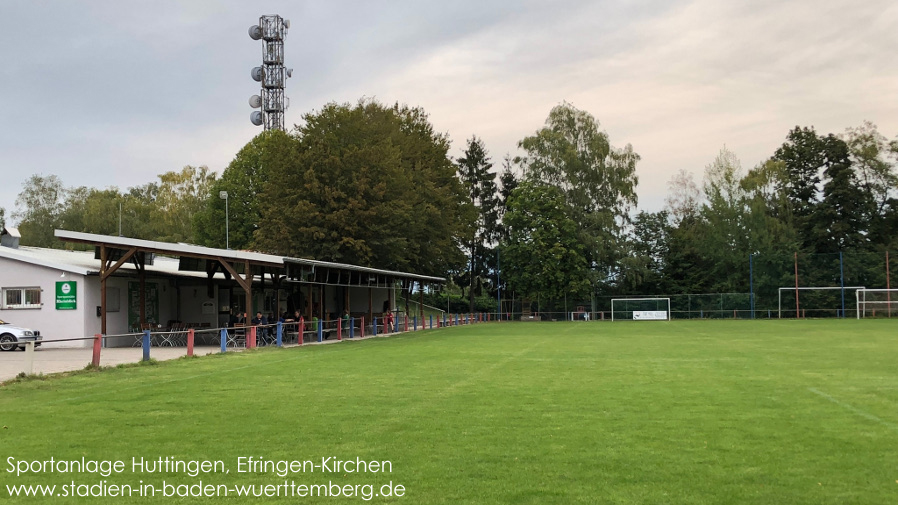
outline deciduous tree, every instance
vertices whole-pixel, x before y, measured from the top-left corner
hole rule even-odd
[[[871,193],[863,189],[849,157],[849,147],[844,141],[831,134],[824,138],[824,148],[826,169],[824,173],[826,180],[823,190],[823,198],[813,217],[814,233],[814,246],[817,252],[825,253],[848,250],[864,250],[868,248],[868,229],[871,215],[876,205]]]
[[[270,130],[257,135],[239,151],[220,177],[211,184],[203,207],[193,219],[197,242],[203,245],[224,248],[227,241],[232,249],[248,249],[255,245],[253,233],[260,228],[262,199],[262,193],[274,171],[287,171],[295,164],[297,141],[294,136],[279,130]],[[227,201],[220,197],[222,191],[227,192]],[[299,221],[303,216],[293,217]]]
[[[67,191],[60,179],[54,175],[33,175],[23,184],[23,190],[16,199],[16,210],[12,216],[18,220],[18,227],[22,235],[21,244],[40,247],[59,247],[60,243],[54,236],[54,230],[60,227]]]
[[[590,263],[599,273],[610,269],[621,252],[623,226],[629,218],[629,212],[637,203],[635,188],[638,182],[635,170],[639,157],[629,144],[620,150],[611,146],[608,135],[599,129],[599,123],[592,115],[566,102],[552,109],[543,128],[520,141],[519,145],[527,154],[518,160],[523,166],[525,179],[555,186],[562,190],[569,210],[569,216],[578,226],[580,241],[585,245]]]
[[[591,285],[585,248],[580,240],[577,225],[568,215],[568,209],[563,192],[557,187],[526,180],[511,195],[505,221],[509,234],[509,240],[502,245],[503,273],[514,288],[526,297],[536,298],[539,294],[557,300],[569,295],[576,297],[588,294]]]
[[[319,112],[304,115],[305,124],[298,128],[295,161],[275,165],[264,191],[258,195],[261,213],[260,225],[253,238],[262,249],[283,254],[390,269],[442,275],[464,263],[459,245],[468,240],[464,233],[470,224],[464,222],[465,193],[456,175],[455,166],[448,157],[449,140],[445,135],[436,133],[422,109],[396,105],[389,107],[372,100],[363,100],[355,105],[330,103]]]
[[[155,209],[158,217],[154,221],[157,228],[157,240],[172,242],[195,242],[194,223],[194,217],[202,211],[211,196],[211,189],[216,179],[216,174],[204,166],[197,167],[185,166],[181,171],[177,172],[172,171],[159,175],[159,181]]]

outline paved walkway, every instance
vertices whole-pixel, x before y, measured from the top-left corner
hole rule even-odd
[[[92,358],[92,348],[37,348],[34,353],[34,365],[33,374],[47,374],[82,369],[90,363]],[[142,348],[106,348],[101,351],[101,366],[113,366],[124,363],[136,363],[142,359]],[[0,381],[4,381],[15,377],[24,370],[26,353],[21,351],[0,352]],[[151,352],[151,357],[157,360],[170,360],[186,355],[186,347],[152,347]],[[195,355],[202,355],[219,352],[221,348],[210,346],[196,346]]]

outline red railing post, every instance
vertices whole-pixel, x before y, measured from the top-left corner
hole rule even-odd
[[[187,334],[187,356],[192,357],[194,354],[194,347],[195,331],[193,328],[189,328]]]
[[[257,327],[252,325],[249,329],[249,332],[247,336],[247,348],[256,348],[256,335]]]
[[[101,346],[102,340],[102,334],[95,334],[93,344],[92,361],[91,363],[93,367],[99,367],[100,365]]]
[[[338,340],[342,340],[342,319],[338,317],[337,324],[337,334]]]
[[[298,345],[303,345],[304,339],[305,324],[303,315],[301,316],[299,320],[298,335]]]
[[[364,338],[365,320],[364,316],[363,315],[360,319],[360,338]]]

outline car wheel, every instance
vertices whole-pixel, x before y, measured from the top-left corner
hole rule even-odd
[[[0,336],[0,351],[13,351],[18,347],[16,338],[10,334],[4,334]]]

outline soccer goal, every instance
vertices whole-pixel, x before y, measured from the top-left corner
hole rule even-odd
[[[798,291],[797,311],[795,317],[804,317],[809,311],[814,316],[845,316],[844,309],[844,300],[841,295],[841,291],[860,290],[865,289],[865,286],[801,287],[793,287],[780,287],[778,291],[778,318],[783,318],[783,302],[784,292],[786,292],[787,313],[791,310],[792,302],[795,302],[795,292]]]
[[[898,303],[898,289],[867,289],[863,288],[856,291],[857,318],[878,317],[891,317],[893,310],[898,309],[898,305],[892,305]]]
[[[620,298],[611,300],[611,320],[670,320],[670,298]]]

